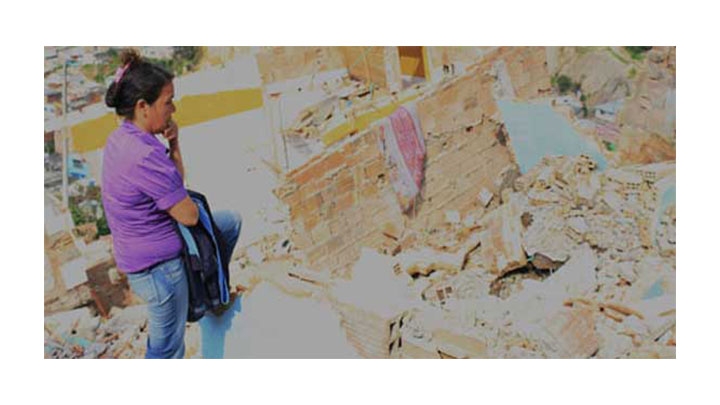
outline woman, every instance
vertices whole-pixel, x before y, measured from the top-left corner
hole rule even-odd
[[[106,94],[106,105],[114,109],[124,122],[109,137],[104,149],[102,183],[103,204],[113,239],[114,256],[119,269],[127,275],[132,290],[148,303],[149,325],[146,358],[182,358],[185,352],[184,337],[188,306],[188,286],[181,257],[182,241],[176,231],[175,221],[188,226],[196,225],[199,215],[197,206],[190,198],[184,186],[184,170],[178,135],[178,128],[171,118],[175,111],[173,75],[161,67],[145,61],[132,49],[121,54],[122,67],[117,70],[116,75]],[[231,251],[238,239],[241,223],[240,215],[227,211],[213,212],[215,221]],[[168,150],[156,136],[160,133],[169,143]]]

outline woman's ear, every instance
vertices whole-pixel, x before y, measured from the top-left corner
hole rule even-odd
[[[149,107],[149,104],[143,99],[139,99],[136,103],[135,107],[135,111],[136,115],[140,114],[144,117],[146,114]]]

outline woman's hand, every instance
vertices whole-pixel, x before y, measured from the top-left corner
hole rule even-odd
[[[169,142],[171,146],[173,146],[177,144],[178,136],[178,129],[177,124],[173,121],[171,120],[168,125],[168,126],[162,133],[163,137]]]

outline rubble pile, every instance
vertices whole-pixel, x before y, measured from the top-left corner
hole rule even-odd
[[[115,307],[111,310],[110,316],[107,320],[93,315],[88,307],[60,313],[45,318],[45,358],[142,358],[145,352],[146,340],[148,335],[146,309],[143,304],[122,309]]]
[[[232,279],[250,296],[258,283],[270,282],[286,295],[327,302],[337,315],[348,344],[363,358],[675,358],[675,206],[662,201],[674,171],[674,163],[663,165],[629,166],[600,173],[590,157],[548,157],[517,180],[499,196],[479,195],[477,208],[469,213],[446,212],[447,224],[423,232],[416,229],[383,229],[392,245],[376,249],[363,248],[360,258],[346,274],[327,277],[303,267],[295,248],[281,235],[273,234],[255,244],[241,248],[240,259],[231,264]],[[121,310],[114,307],[106,320],[84,308],[45,317],[45,357],[60,358],[142,358],[148,333],[144,306],[136,306]],[[189,330],[188,356],[197,350]]]
[[[582,155],[578,157],[549,157],[517,180],[514,189],[504,192],[502,205],[491,211],[472,214],[478,220],[464,221],[454,212],[448,214],[448,227],[415,238],[416,242],[388,255],[365,250],[353,273],[353,277],[368,271],[379,275],[372,285],[354,287],[353,293],[380,306],[390,297],[403,299],[404,307],[395,307],[394,315],[402,314],[403,327],[394,342],[403,342],[398,352],[386,353],[388,357],[457,358],[564,358],[675,357],[675,206],[661,207],[659,183],[674,170],[674,163],[659,167],[636,166],[599,172],[593,159]],[[350,339],[357,339],[359,319],[346,307],[339,309]],[[383,295],[377,289],[393,280],[394,292]],[[649,170],[662,175],[650,176]],[[445,243],[431,243],[442,238]]]
[[[393,271],[390,257],[365,248],[360,259],[356,264],[350,280],[338,280],[330,289],[330,301],[341,317],[341,324],[345,330],[349,343],[354,346],[358,353],[365,358],[383,358],[396,357],[402,348],[402,335],[411,302],[407,300],[409,295],[404,288],[411,278],[399,271]]]

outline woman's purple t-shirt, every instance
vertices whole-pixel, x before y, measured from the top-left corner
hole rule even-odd
[[[174,163],[167,154],[165,146],[151,134],[124,120],[122,125],[110,135],[104,149],[102,175],[102,194],[103,204],[109,227],[112,234],[115,259],[119,269],[127,273],[136,272],[158,263],[178,256],[182,248],[182,241],[176,232],[174,220],[166,211],[189,195],[184,187],[182,178]]]

